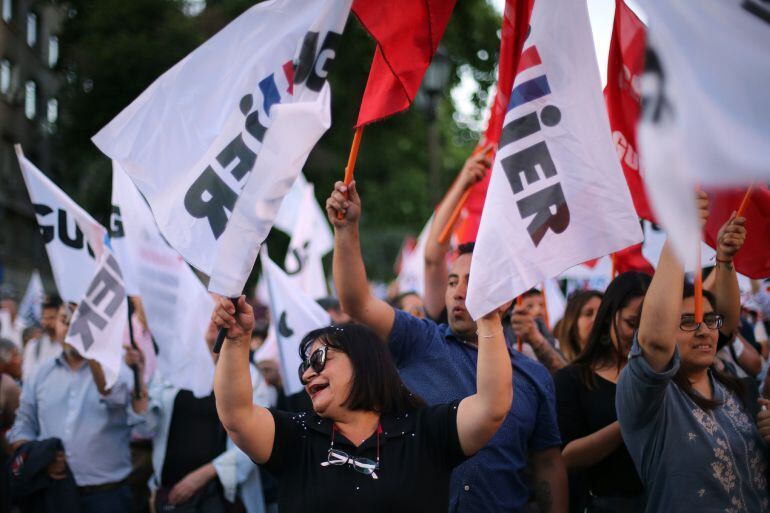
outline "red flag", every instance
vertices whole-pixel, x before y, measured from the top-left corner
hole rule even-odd
[[[501,32],[501,42],[499,60],[497,90],[494,100],[490,108],[490,115],[487,127],[477,147],[477,151],[489,144],[497,145],[500,138],[504,118],[507,111],[511,91],[516,73],[533,65],[522,51],[527,35],[534,0],[506,0]],[[459,244],[475,240],[479,225],[491,173],[487,173],[485,179],[473,186],[454,233]]]
[[[644,69],[644,59],[646,32],[644,25],[623,0],[616,0],[616,6],[613,31],[610,46],[608,63],[607,82],[604,92],[613,138],[637,213],[641,217],[654,222],[654,218],[650,208],[639,169],[639,159],[636,142],[636,127],[640,114],[641,105],[640,86],[639,82]]]
[[[746,219],[746,225],[747,235],[745,244],[735,257],[734,262],[735,267],[738,272],[754,279],[761,279],[770,277],[770,218],[770,191],[767,185],[755,184],[747,206],[743,214]],[[704,231],[704,241],[715,249],[718,231],[734,211],[738,210],[746,191],[745,189],[732,189],[709,193],[709,218]]]
[[[643,272],[649,275],[654,275],[654,268],[646,258],[642,255],[642,242],[615,253],[615,270],[619,274],[626,272],[635,271]]]
[[[438,47],[457,0],[355,0],[352,9],[361,23],[377,42],[375,54],[359,112],[356,128],[408,109],[420,86],[423,77]]]

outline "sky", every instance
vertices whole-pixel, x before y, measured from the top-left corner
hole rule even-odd
[[[615,6],[615,0],[587,0],[590,20],[592,28],[602,84],[606,83],[606,70]],[[484,118],[478,119],[470,99],[473,92],[477,90],[478,85],[469,74],[462,74],[460,84],[451,91],[452,98],[458,112],[456,120],[477,129],[482,129],[485,122]],[[501,14],[506,0],[488,0]],[[637,5],[632,0],[627,2],[632,9],[644,20],[644,18]],[[490,98],[494,97],[490,93]]]

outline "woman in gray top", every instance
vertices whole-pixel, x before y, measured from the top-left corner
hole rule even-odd
[[[695,304],[691,285],[684,285],[684,272],[667,243],[664,248],[657,270],[645,298],[637,337],[618,383],[616,403],[623,438],[648,493],[647,512],[707,512],[754,513],[768,511],[768,491],[766,475],[768,452],[750,413],[754,405],[744,405],[739,381],[720,373],[713,367],[717,346],[718,331],[722,324],[722,315],[716,313],[714,297],[705,290],[703,305],[703,323],[695,320]],[[734,245],[735,251],[718,254],[718,264],[734,275],[731,259],[742,243],[745,233],[740,220],[727,226],[721,246]]]

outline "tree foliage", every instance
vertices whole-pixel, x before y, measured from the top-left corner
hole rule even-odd
[[[70,9],[61,34],[61,65],[64,82],[57,146],[62,163],[64,185],[96,217],[106,222],[109,210],[110,162],[89,142],[91,137],[167,69],[249,7],[254,0],[208,0],[204,10],[195,16],[185,15],[185,3],[180,0],[69,0],[61,3]],[[406,112],[365,128],[356,174],[364,203],[363,231],[365,256],[372,275],[381,279],[388,278],[401,240],[407,232],[416,233],[427,220],[434,206],[428,203],[426,138],[427,128],[424,113],[416,105]],[[375,43],[352,15],[339,47],[331,75],[333,125],[313,151],[303,172],[315,185],[317,199],[323,204],[334,182],[342,178],[362,94],[366,83]],[[480,85],[472,100],[480,113],[486,101],[485,94],[494,81],[499,44],[500,17],[485,0],[460,0],[442,42],[452,58],[454,68],[469,72]],[[447,187],[477,140],[478,134],[454,121],[456,110],[447,93],[440,105],[439,119],[443,151],[441,160],[442,186]],[[450,88],[460,83],[458,73],[453,73]]]

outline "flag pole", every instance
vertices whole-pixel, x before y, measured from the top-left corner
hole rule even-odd
[[[362,136],[363,126],[360,126],[356,128],[352,142],[348,162],[345,170],[344,183],[347,187],[353,179],[355,166]],[[340,212],[337,213],[338,219],[341,219],[345,216]],[[347,192],[344,196],[348,197]]]
[[[617,274],[617,260],[616,253],[613,253],[609,256],[611,256],[611,280],[615,278]]]
[[[694,313],[696,322],[703,322],[703,280],[701,264],[701,252],[698,246],[696,260],[696,268],[694,272]]]
[[[747,189],[739,207],[736,214],[736,217],[742,217],[748,205],[749,200],[753,191],[754,185],[755,184],[751,184]]]
[[[216,341],[213,348],[213,352],[217,355],[220,351],[227,334],[228,328],[223,327],[219,329]],[[229,298],[236,309],[236,317],[237,315],[237,311],[238,301],[239,297]]]

